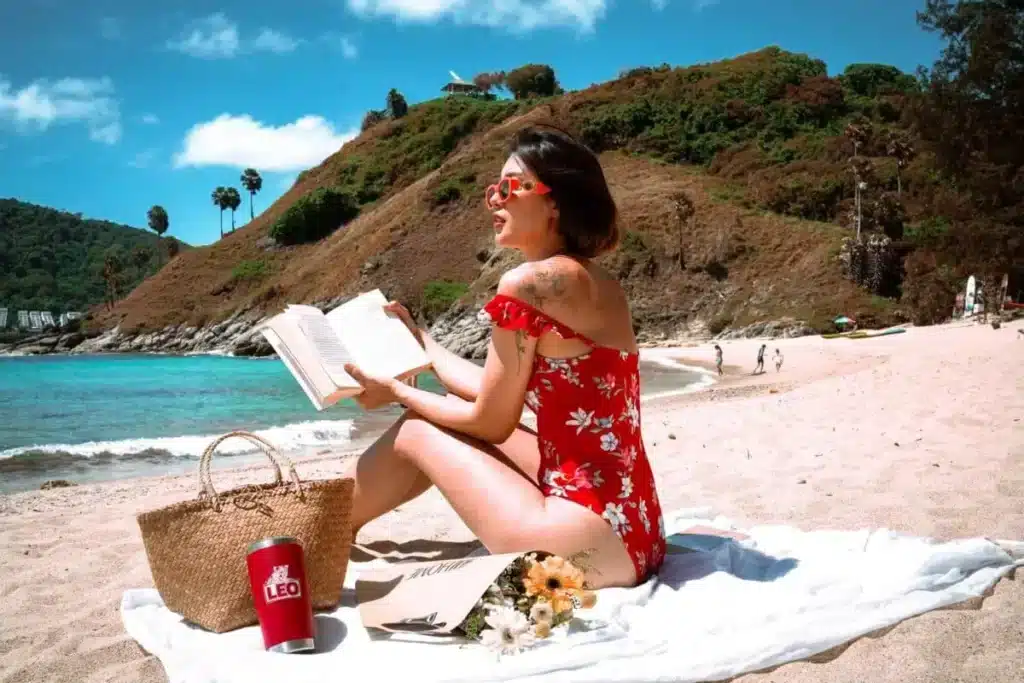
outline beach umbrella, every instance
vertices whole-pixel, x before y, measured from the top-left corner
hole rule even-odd
[[[834,319],[834,323],[839,325],[843,325],[856,322],[855,320],[845,315],[842,315]]]

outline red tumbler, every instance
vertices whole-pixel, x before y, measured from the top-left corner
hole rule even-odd
[[[253,599],[262,632],[265,649],[276,652],[291,653],[314,650],[315,625],[305,568],[302,546],[296,538],[283,536],[265,538],[250,544],[247,551],[247,565]]]

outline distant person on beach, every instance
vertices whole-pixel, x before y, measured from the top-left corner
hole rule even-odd
[[[759,374],[764,372],[764,354],[766,350],[766,344],[762,344],[758,351],[756,365],[755,369],[752,374]]]
[[[718,344],[714,344],[715,354],[715,362],[717,370],[719,376],[723,375],[723,352],[721,348]]]
[[[776,348],[774,354],[773,359],[777,372],[780,371],[783,364],[784,358],[779,348]]]
[[[436,486],[462,520],[493,554],[543,549],[575,562],[593,588],[638,585],[653,575],[663,562],[666,548],[664,521],[652,471],[645,452],[640,417],[639,356],[627,297],[616,277],[593,260],[618,244],[617,210],[596,155],[568,134],[549,126],[530,126],[515,133],[500,178],[483,193],[497,246],[520,251],[525,261],[500,277],[496,295],[482,308],[481,317],[493,327],[483,368],[445,349],[414,322],[406,307],[392,302],[385,309],[400,317],[421,342],[439,379],[449,392],[446,397],[347,365],[346,369],[366,389],[357,400],[366,410],[397,403],[407,408],[405,414],[356,460],[348,474],[355,479],[351,518],[355,531]],[[537,414],[538,433],[519,425],[524,406]]]

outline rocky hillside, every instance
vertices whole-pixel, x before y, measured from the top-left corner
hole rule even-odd
[[[909,318],[903,262],[907,255],[934,245],[965,205],[933,167],[929,146],[913,136],[907,120],[918,82],[890,66],[854,65],[833,79],[821,61],[771,48],[730,60],[685,68],[639,68],[611,82],[552,98],[516,101],[459,98],[435,100],[412,107],[404,118],[378,123],[318,166],[302,174],[290,190],[253,222],[213,245],[184,252],[108,312],[96,310],[88,324],[94,332],[116,328],[118,334],[103,336],[105,348],[162,348],[192,350],[223,346],[242,352],[260,352],[247,340],[250,323],[292,302],[316,302],[325,306],[373,286],[431,317],[449,309],[441,324],[457,329],[515,260],[512,254],[495,252],[480,193],[501,167],[509,134],[529,122],[553,122],[575,131],[600,154],[626,230],[621,249],[605,258],[630,294],[640,337],[649,341],[683,335],[741,334],[746,330],[797,333],[828,328],[831,317],[844,312],[871,326]],[[282,247],[268,235],[290,206],[319,187],[343,191],[358,203],[359,216],[316,243]],[[857,180],[864,182],[862,231],[873,240],[866,251],[884,256],[867,285],[851,271],[849,238],[853,233],[851,211]],[[931,283],[939,267],[915,269],[914,275]]]

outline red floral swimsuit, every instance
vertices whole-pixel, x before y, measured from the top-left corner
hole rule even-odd
[[[566,339],[577,338],[593,347],[591,351],[577,357],[561,359],[536,355],[524,402],[536,415],[540,451],[539,484],[545,496],[559,496],[587,507],[607,521],[624,544],[634,564],[637,580],[643,582],[661,566],[665,552],[664,522],[652,472],[641,437],[640,417],[639,354],[599,345],[519,299],[498,294],[484,306],[480,316],[505,329],[522,330],[534,338],[549,330]]]

